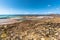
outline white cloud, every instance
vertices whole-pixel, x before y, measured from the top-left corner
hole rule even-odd
[[[46,12],[49,13],[55,13],[53,12]]]
[[[6,14],[4,15],[9,14],[7,15],[16,14],[26,14],[24,15],[29,14],[49,14],[54,13],[54,14],[58,12],[59,11],[53,10],[55,11],[41,11],[43,12],[38,11],[32,12],[34,11],[31,12],[23,10],[15,10],[11,8],[10,9],[6,8],[1,8],[0,6],[0,15],[2,15]],[[60,8],[55,8],[58,9]]]
[[[15,10],[11,8],[9,9],[4,8],[0,8],[0,15],[2,15],[6,14],[4,15],[9,14],[7,15],[16,14],[32,14],[30,12],[18,10]]]
[[[59,10],[60,8],[56,8],[56,10]]]
[[[49,8],[51,5],[48,5]]]

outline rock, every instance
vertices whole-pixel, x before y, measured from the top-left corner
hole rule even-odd
[[[7,36],[7,34],[6,33],[2,33],[1,36],[1,38],[6,38]]]

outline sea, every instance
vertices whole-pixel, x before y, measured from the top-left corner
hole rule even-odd
[[[50,16],[48,15],[0,15],[0,19],[4,19],[11,18],[19,16],[19,17],[24,16]]]
[[[16,15],[0,15],[0,19],[5,19],[9,18],[16,17]]]

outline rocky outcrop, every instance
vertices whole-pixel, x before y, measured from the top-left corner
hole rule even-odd
[[[37,20],[24,20],[21,22],[10,24],[6,25],[8,26],[8,28],[7,28],[2,31],[1,29],[0,38],[0,39],[7,40],[60,40],[60,23],[58,22],[59,19],[58,17],[58,20],[56,19],[45,19],[39,20],[41,19]],[[53,20],[57,20],[55,21]],[[11,27],[9,27],[9,26],[10,26]]]

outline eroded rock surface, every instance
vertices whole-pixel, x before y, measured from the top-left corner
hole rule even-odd
[[[0,30],[0,40],[60,40],[60,23],[58,22],[54,21],[56,22],[52,21],[57,19],[51,19],[45,20],[47,19],[43,20],[45,19],[41,20],[25,20],[19,23],[15,24],[13,24],[14,26],[7,28],[3,30],[4,29]],[[56,20],[58,21],[60,19]],[[10,26],[12,25],[7,25]]]

